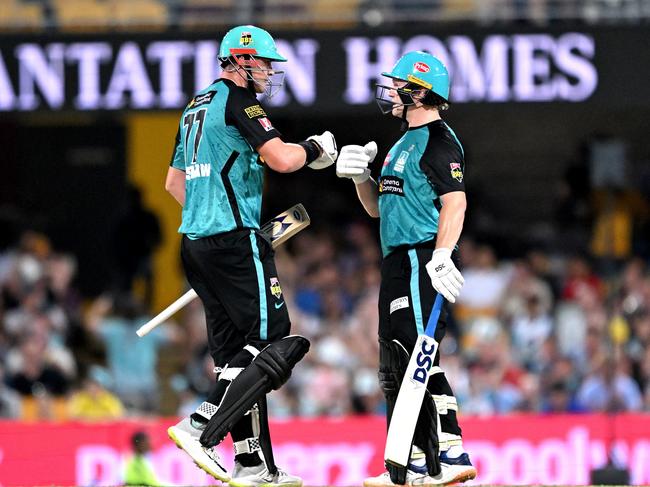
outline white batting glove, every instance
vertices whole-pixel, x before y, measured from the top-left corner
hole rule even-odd
[[[451,258],[451,250],[446,248],[441,248],[434,251],[430,262],[426,264],[426,268],[431,280],[433,288],[439,293],[443,295],[449,302],[454,303],[460,292],[464,279],[459,271],[456,267]]]
[[[315,142],[321,149],[321,156],[308,164],[308,167],[317,170],[323,169],[333,164],[337,158],[338,154],[335,138],[331,132],[327,131],[320,135],[309,136],[306,140]]]
[[[373,140],[364,146],[354,145],[347,145],[342,148],[336,164],[336,172],[338,177],[347,178],[352,179],[356,184],[360,184],[366,181],[370,176],[369,164],[373,161],[377,153],[377,145]]]

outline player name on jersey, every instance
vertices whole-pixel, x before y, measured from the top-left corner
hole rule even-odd
[[[200,164],[192,164],[186,167],[186,180],[192,180],[196,178],[203,177],[209,177],[211,168],[210,164]]]

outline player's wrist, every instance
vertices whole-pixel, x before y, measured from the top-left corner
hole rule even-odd
[[[357,185],[365,183],[370,177],[370,170],[366,169],[362,174],[358,175],[351,176],[352,181]]]
[[[306,151],[306,156],[305,165],[308,165],[322,156],[323,150],[318,143],[312,140],[305,140],[297,143]]]
[[[433,253],[433,256],[447,257],[451,257],[452,250],[448,248],[442,247],[438,248],[436,248]]]

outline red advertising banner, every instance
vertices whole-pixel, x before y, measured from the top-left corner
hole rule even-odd
[[[601,415],[540,416],[532,415],[480,418],[462,418],[466,447],[479,471],[475,484],[549,484],[588,485],[590,470],[606,463],[610,450],[620,464],[629,467],[632,484],[650,484],[650,416],[639,414],[613,417]],[[150,458],[159,479],[164,485],[206,485],[216,483],[195,466],[166,436],[166,429],[174,419],[146,419],[108,423],[36,423],[0,422],[0,486],[54,485],[107,486],[120,485],[125,461],[131,453],[130,436],[141,429],[150,435],[153,448]],[[293,474],[302,476],[306,485],[359,486],[365,477],[381,473],[385,428],[384,418],[374,417],[296,420],[272,423],[276,462]],[[232,465],[232,450],[229,443],[223,443],[220,450],[228,465]]]

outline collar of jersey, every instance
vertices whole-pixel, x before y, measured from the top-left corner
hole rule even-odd
[[[421,125],[410,127],[412,126],[409,126],[408,131],[416,130],[420,129],[424,127],[431,126],[437,124],[441,124],[445,122],[441,119],[438,119]]]

